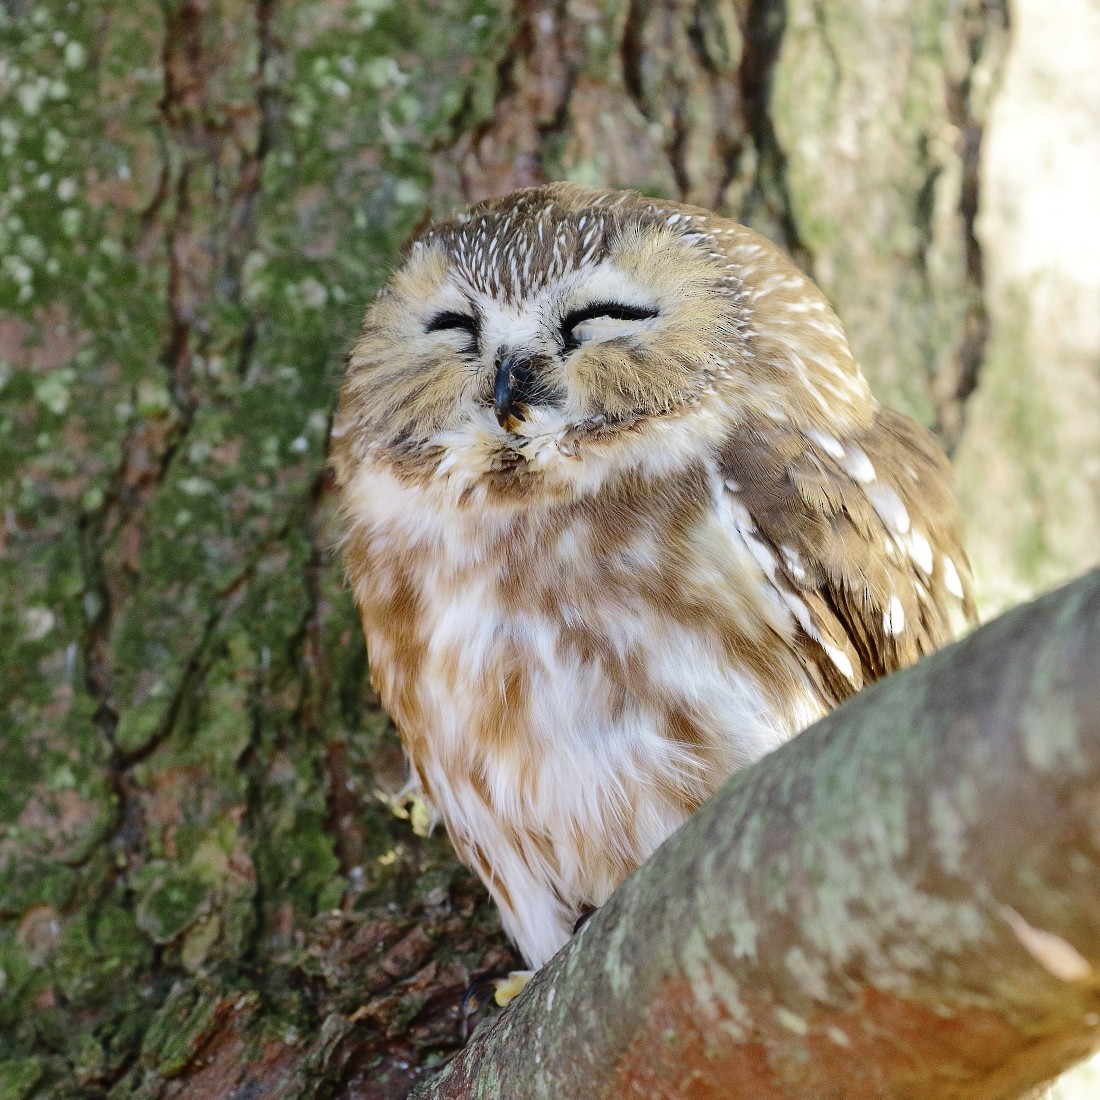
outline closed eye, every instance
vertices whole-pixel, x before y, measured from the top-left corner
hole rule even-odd
[[[574,350],[586,341],[582,338],[585,334],[576,330],[590,321],[591,336],[603,335],[607,338],[628,335],[632,329],[631,322],[645,321],[658,316],[658,309],[613,302],[598,302],[571,312],[562,320],[560,332],[565,351]],[[626,322],[615,326],[614,322]]]
[[[466,333],[470,338],[475,348],[479,339],[480,332],[478,320],[474,316],[454,311],[444,311],[437,315],[428,322],[425,331],[429,333],[440,331],[456,331]]]

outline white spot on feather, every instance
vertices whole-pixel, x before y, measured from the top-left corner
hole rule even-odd
[[[787,545],[780,545],[780,551],[782,554],[787,568],[792,577],[798,582],[804,581],[806,577],[806,572],[795,551]]]
[[[797,1035],[803,1036],[809,1032],[809,1025],[805,1019],[783,1007],[777,1007],[775,1011],[776,1019],[781,1026]]]
[[[903,606],[897,596],[891,596],[886,612],[883,617],[883,627],[887,634],[895,637],[901,634],[905,625],[905,615]]]
[[[942,559],[944,575],[944,582],[945,586],[950,593],[960,599],[964,599],[964,592],[960,577],[956,566],[952,559],[945,555]]]
[[[906,545],[910,556],[915,563],[925,574],[931,576],[933,569],[933,555],[931,547],[926,537],[920,532],[915,529],[910,532]]]
[[[776,560],[765,544],[749,532],[751,531],[747,528],[742,532],[745,542],[753,558],[774,585],[776,581]]]
[[[905,535],[910,528],[910,517],[900,497],[894,489],[880,482],[875,482],[866,486],[865,491],[875,511],[886,526],[898,535]]]
[[[833,457],[839,460],[843,459],[845,455],[845,450],[842,444],[832,435],[816,430],[812,430],[807,433],[810,439],[825,451]]]
[[[821,643],[827,655],[840,672],[847,678],[854,681],[854,670],[851,661],[845,653],[834,646],[824,642]]]
[[[850,444],[844,450],[843,467],[850,476],[860,483],[868,484],[876,479],[876,473],[874,467],[867,455],[861,448]]]

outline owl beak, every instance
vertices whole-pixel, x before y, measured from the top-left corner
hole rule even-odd
[[[530,403],[533,391],[532,359],[527,353],[503,348],[497,355],[495,363],[496,370],[494,389],[494,412],[499,425],[506,430],[513,430],[516,425],[524,420],[523,407]]]

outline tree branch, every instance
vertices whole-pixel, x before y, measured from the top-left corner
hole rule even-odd
[[[418,1097],[709,1098],[758,1100],[838,1097],[990,1100],[1021,1096],[1100,1045],[1100,581],[1100,570],[1028,606],[1015,610],[915,667],[871,688],[753,767],[738,774],[631,878],[507,1009],[436,1079],[420,1087]]]

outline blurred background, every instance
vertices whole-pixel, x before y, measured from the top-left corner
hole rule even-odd
[[[833,300],[877,396],[929,424],[953,456],[979,594],[986,617],[1092,567],[1100,546],[1100,1],[1090,0],[366,0],[1,0],[0,5],[0,880],[0,1097],[116,1097],[335,1096],[393,1099],[462,1043],[457,1006],[470,975],[514,962],[483,892],[424,825],[422,807],[393,801],[405,778],[399,747],[369,688],[362,639],[338,563],[324,449],[341,366],[365,307],[416,225],[474,200],[553,178],[632,187],[718,209],[781,243]],[[1100,1075],[1083,1070],[1057,1087],[1060,1100],[1100,1095]]]

